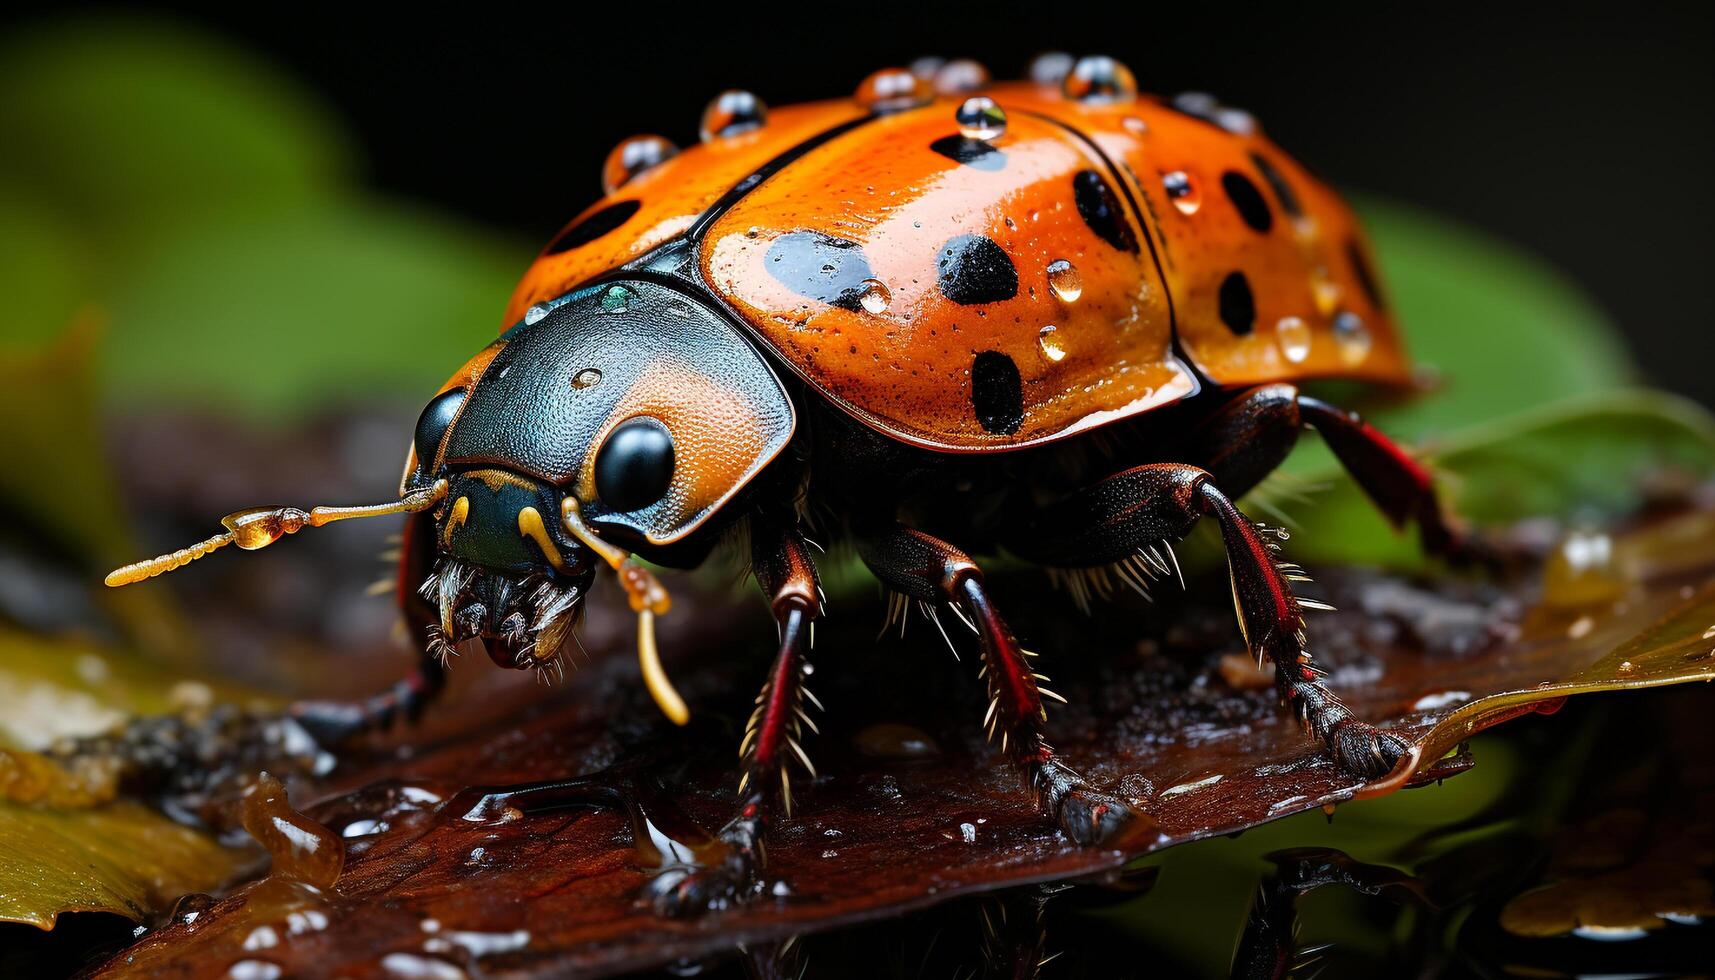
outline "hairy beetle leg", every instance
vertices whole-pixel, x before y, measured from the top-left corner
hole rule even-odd
[[[752,528],[754,546],[753,565],[759,584],[767,595],[780,632],[780,646],[748,722],[739,750],[742,763],[737,812],[717,834],[718,855],[706,865],[669,868],[652,879],[647,896],[658,913],[675,917],[730,906],[754,890],[765,861],[764,837],[774,820],[790,816],[792,802],[791,771],[795,766],[813,779],[816,772],[801,742],[805,728],[816,731],[807,708],[817,702],[804,685],[809,670],[810,623],[822,613],[821,592],[808,544],[795,528],[758,521]]]
[[[446,668],[439,652],[432,651],[422,655],[417,666],[409,675],[381,693],[356,701],[315,700],[295,702],[287,708],[287,714],[301,726],[323,747],[334,748],[368,732],[388,730],[400,716],[413,723],[419,719],[424,709],[445,687]]]
[[[910,598],[946,605],[969,624],[979,636],[983,661],[982,676],[988,686],[990,701],[984,722],[989,734],[1019,766],[1042,807],[1072,841],[1087,845],[1102,844],[1139,821],[1136,812],[1122,799],[1095,789],[1057,757],[1042,733],[1046,715],[1045,699],[1063,699],[1038,684],[1045,679],[1030,662],[1033,655],[1023,649],[989,598],[980,569],[967,555],[945,542],[918,531],[898,526],[891,531],[858,541],[864,561],[884,584]]]
[[[1301,604],[1288,581],[1298,570],[1277,558],[1278,547],[1217,488],[1210,472],[1185,464],[1147,464],[1116,474],[1041,510],[1011,546],[1019,555],[1050,566],[1069,567],[1103,565],[1121,561],[1151,542],[1185,537],[1200,518],[1211,515],[1219,521],[1225,546],[1236,613],[1248,647],[1259,660],[1273,661],[1280,697],[1342,767],[1369,778],[1386,773],[1407,749],[1403,741],[1356,719],[1322,683],[1322,675],[1309,654]]]
[[[1436,492],[1432,474],[1397,443],[1356,414],[1302,394],[1289,383],[1258,386],[1236,398],[1192,431],[1184,458],[1194,460],[1212,475],[1214,483],[1236,499],[1244,496],[1285,460],[1305,427],[1314,428],[1373,504],[1397,528],[1415,522],[1425,551],[1454,562],[1479,565],[1505,564],[1505,556],[1496,547],[1467,533],[1450,519]]]

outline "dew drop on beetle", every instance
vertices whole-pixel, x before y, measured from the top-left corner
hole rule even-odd
[[[894,67],[881,69],[866,77],[856,91],[855,97],[859,104],[872,111],[885,112],[917,107],[928,103],[933,97],[933,86],[930,80],[917,76],[907,69]]]
[[[964,138],[986,142],[997,139],[1004,134],[1007,123],[1006,112],[990,98],[985,96],[975,96],[965,100],[956,110],[955,117],[960,133]]]
[[[1372,345],[1371,335],[1362,318],[1357,314],[1350,311],[1342,311],[1333,319],[1333,331],[1343,360],[1349,364],[1356,364],[1365,359],[1369,353]]]
[[[1063,338],[1055,325],[1050,324],[1041,328],[1038,335],[1038,346],[1044,358],[1053,363],[1057,363],[1066,357],[1067,351],[1063,343]]]
[[[767,109],[761,99],[747,91],[734,89],[723,92],[710,102],[703,113],[700,125],[700,138],[705,142],[739,135],[760,128],[766,123]]]
[[[576,389],[586,389],[596,385],[602,380],[602,373],[599,369],[591,368],[585,368],[576,373],[572,379],[571,384]]]
[[[1066,75],[1061,85],[1065,98],[1088,103],[1100,104],[1130,101],[1135,98],[1137,91],[1135,78],[1127,66],[1108,56],[1094,55],[1080,58]]]
[[[971,59],[955,59],[939,67],[933,74],[933,89],[936,94],[945,95],[958,95],[977,91],[988,85],[990,78],[988,70],[981,63]]]
[[[1201,196],[1195,181],[1185,171],[1174,171],[1163,175],[1163,184],[1169,198],[1177,210],[1186,215],[1194,214],[1200,208]]]
[[[860,304],[865,311],[871,314],[880,314],[886,311],[892,298],[890,292],[886,285],[879,280],[872,278],[862,280],[859,300]]]
[[[1309,356],[1312,337],[1311,330],[1308,323],[1300,317],[1288,316],[1279,320],[1276,325],[1276,337],[1285,358],[1291,363],[1301,363]]]
[[[910,62],[908,69],[912,74],[920,78],[932,80],[938,71],[948,62],[946,58],[931,55],[917,58]]]
[[[628,311],[631,301],[635,298],[635,294],[625,286],[616,284],[610,287],[603,295],[601,301],[601,307],[605,313],[622,313]]]
[[[1311,277],[1311,287],[1312,295],[1318,310],[1324,316],[1332,315],[1337,308],[1341,298],[1341,291],[1339,286],[1333,279],[1325,267],[1319,267],[1313,270]]]
[[[1058,87],[1070,72],[1075,60],[1069,53],[1058,51],[1050,51],[1039,55],[1032,60],[1027,70],[1027,77],[1035,85]]]
[[[639,135],[627,139],[618,144],[609,154],[602,168],[602,188],[604,194],[611,194],[641,173],[677,155],[678,147],[670,141],[657,135]]]
[[[1056,259],[1047,266],[1047,281],[1052,292],[1061,302],[1074,303],[1082,296],[1083,284],[1081,276],[1073,264],[1066,259]]]
[[[524,323],[528,325],[537,323],[547,315],[550,311],[549,303],[543,302],[534,304],[525,311],[523,318]]]

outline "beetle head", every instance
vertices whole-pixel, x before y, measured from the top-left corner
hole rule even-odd
[[[561,515],[562,492],[534,479],[503,469],[483,468],[447,474],[447,494],[433,517],[436,553],[431,572],[420,592],[439,615],[429,642],[449,648],[470,640],[479,641],[498,665],[547,670],[558,666],[582,614],[582,600],[595,578],[597,555],[565,531]]]
[[[715,310],[674,288],[651,281],[625,280],[588,287],[537,307],[452,377],[421,413],[401,492],[447,481],[447,492],[436,513],[434,570],[423,593],[438,608],[443,642],[482,638],[497,661],[522,667],[555,663],[596,569],[604,563],[618,571],[635,610],[665,609],[665,595],[627,556],[660,557],[703,528],[716,525],[723,507],[785,447],[795,427],[795,411],[777,377],[748,341]]]
[[[667,611],[667,594],[631,553],[657,557],[707,525],[786,446],[796,425],[792,403],[770,367],[731,322],[705,302],[652,279],[601,282],[540,305],[461,368],[429,403],[419,419],[397,501],[361,507],[263,508],[237,512],[224,519],[225,532],[184,549],[113,571],[106,583],[121,586],[175,569],[231,543],[254,551],[300,529],[352,518],[416,513],[410,549],[428,544],[419,532],[433,534],[433,555],[422,593],[439,614],[434,644],[482,640],[498,663],[520,667],[557,665],[599,565],[613,568],[639,620],[639,646],[646,682],[667,715],[682,724],[686,713],[654,656],[653,618]]]

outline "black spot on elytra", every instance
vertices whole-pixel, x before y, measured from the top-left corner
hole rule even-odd
[[[1290,216],[1295,218],[1303,216],[1302,205],[1294,190],[1283,174],[1264,156],[1254,152],[1249,155],[1254,164],[1270,186],[1284,211]]]
[[[1017,271],[1011,259],[1001,247],[987,237],[972,234],[955,237],[947,242],[940,251],[938,259],[938,285],[944,296],[953,302],[963,305],[991,303],[1011,299],[1016,295],[1018,287]]]
[[[1266,233],[1271,229],[1273,221],[1272,212],[1262,194],[1253,181],[1237,171],[1226,171],[1220,180],[1225,193],[1247,225],[1259,233]]]
[[[619,201],[591,214],[562,232],[543,252],[548,255],[558,254],[586,244],[617,229],[631,218],[642,207],[638,200]]]
[[[1104,178],[1094,170],[1082,170],[1073,177],[1074,200],[1079,213],[1088,227],[1099,237],[1116,249],[1136,253],[1139,248],[1136,236],[1126,219],[1118,199],[1113,190]]]
[[[1023,422],[1022,382],[1016,364],[1010,356],[996,351],[985,351],[976,355],[971,368],[973,407],[980,423],[986,431],[996,434],[1011,434],[1017,432]]]
[[[766,253],[764,266],[774,278],[799,294],[839,308],[855,311],[860,310],[864,279],[871,278],[871,270],[859,244],[809,231],[787,233],[774,240]]]
[[[950,135],[933,141],[929,146],[932,151],[957,162],[984,171],[993,172],[1003,170],[1006,164],[1006,154],[984,141],[956,135]]]
[[[1354,272],[1365,294],[1378,309],[1385,309],[1386,305],[1380,290],[1379,283],[1367,259],[1363,249],[1357,241],[1348,241],[1347,246],[1347,253]]]
[[[1218,301],[1219,314],[1222,321],[1235,335],[1249,335],[1254,328],[1256,313],[1254,296],[1245,273],[1234,271],[1226,277],[1219,288]]]

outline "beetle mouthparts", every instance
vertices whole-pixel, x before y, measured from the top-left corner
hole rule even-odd
[[[491,658],[502,667],[559,672],[568,649],[576,645],[575,628],[581,619],[584,588],[578,583],[539,573],[517,574],[485,568],[443,555],[421,587],[420,594],[439,609],[439,622],[431,627],[430,642],[446,652],[469,640],[481,643]]]

